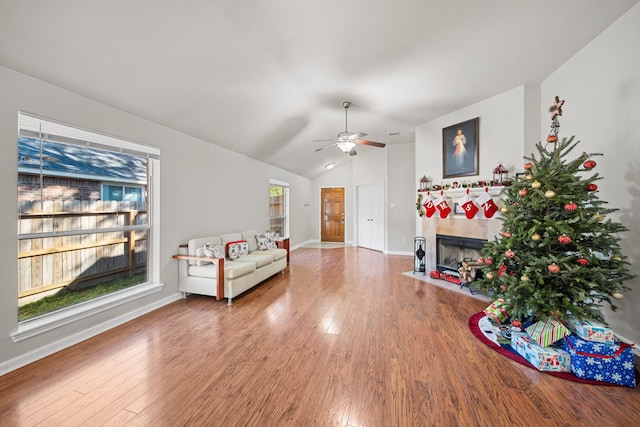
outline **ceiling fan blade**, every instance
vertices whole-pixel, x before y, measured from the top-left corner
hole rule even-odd
[[[310,141],[312,142],[328,142],[333,141],[335,142],[336,141],[335,137],[334,139],[318,139]]]
[[[356,141],[368,135],[366,134],[368,133],[361,132],[357,132],[349,135],[348,139],[354,141]]]
[[[357,141],[358,144],[367,145],[376,147],[383,148],[387,145],[386,144],[378,142],[366,140],[364,140],[361,139]]]
[[[357,155],[357,151],[356,151],[355,147],[351,149],[348,154],[350,155],[348,156],[353,156]]]
[[[328,148],[336,145],[337,143],[338,142],[334,142],[334,143],[321,147],[315,150],[316,152],[321,151]]]

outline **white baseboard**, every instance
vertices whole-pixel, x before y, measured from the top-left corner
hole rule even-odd
[[[394,251],[384,251],[383,253],[387,255],[394,255],[409,256],[413,256],[413,254],[412,252]]]
[[[48,356],[64,349],[72,346],[106,331],[178,300],[182,298],[182,293],[176,293],[167,297],[149,304],[107,321],[76,333],[11,359],[0,362],[0,376]]]

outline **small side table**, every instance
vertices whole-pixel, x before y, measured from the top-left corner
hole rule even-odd
[[[287,253],[287,264],[289,264],[290,260],[290,239],[288,238],[276,238],[275,240],[278,247],[282,249],[286,249]]]

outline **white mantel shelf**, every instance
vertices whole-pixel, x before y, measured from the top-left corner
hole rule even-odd
[[[494,196],[499,196],[503,190],[509,187],[503,186],[492,186],[490,187],[460,188],[451,189],[445,190],[434,190],[422,191],[418,190],[418,194],[426,195],[430,191],[432,196],[439,196],[442,191],[444,196],[453,199],[461,197],[469,190],[469,196],[478,196],[488,191],[489,195]]]

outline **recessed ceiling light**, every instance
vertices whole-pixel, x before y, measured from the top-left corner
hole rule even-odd
[[[333,162],[326,164],[324,167],[324,168],[329,170],[334,168],[335,164],[335,162]]]
[[[400,131],[388,131],[388,136],[393,137],[398,136],[400,135]]]

